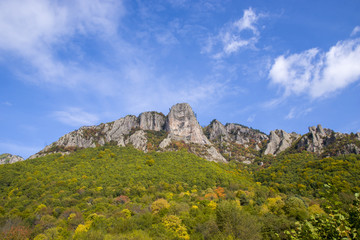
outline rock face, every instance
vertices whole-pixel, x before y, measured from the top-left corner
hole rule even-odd
[[[222,162],[226,162],[226,159],[214,148],[212,144],[209,140],[205,135],[200,125],[197,120],[193,111],[189,104],[185,103],[181,103],[175,105],[170,109],[165,126],[165,130],[169,133],[168,137],[161,142],[160,145],[161,148],[165,149],[171,144],[171,140],[180,141],[187,143],[196,144],[189,146],[190,150],[199,156],[203,157],[210,161]]]
[[[222,142],[227,141],[231,141],[231,139],[225,127],[222,123],[215,119],[210,124],[207,129],[208,136],[210,140],[214,142],[218,141]]]
[[[229,123],[224,126],[222,123],[217,120],[213,120],[210,125],[205,128],[205,133],[208,138],[214,143],[218,150],[220,152],[230,160],[240,161],[244,163],[247,162],[251,162],[259,155],[259,151],[268,138],[268,136],[258,130],[252,129],[239,124]]]
[[[164,130],[166,121],[166,117],[163,114],[155,112],[144,112],[139,115],[140,127],[139,125],[140,129],[146,130],[150,130],[159,131]]]
[[[147,138],[145,132],[142,130],[138,130],[133,134],[129,136],[125,142],[127,144],[131,144],[136,148],[140,150],[145,151],[147,150]]]
[[[198,122],[190,105],[186,103],[181,103],[173,106],[170,111],[167,117],[166,125],[165,129],[169,132],[169,136],[171,139],[183,141],[187,143],[207,144],[211,144],[204,134],[201,127]]]
[[[167,117],[161,113],[153,112],[147,112],[141,113],[138,117],[131,115],[126,116],[113,122],[97,125],[99,126],[86,126],[62,136],[59,140],[46,147],[41,151],[29,158],[39,157],[50,153],[54,153],[58,152],[66,154],[78,148],[87,148],[91,147],[102,146],[108,143],[121,146],[131,145],[138,149],[147,152],[147,148],[148,140],[146,131],[166,131],[169,135],[157,146],[161,149],[165,150],[171,145],[172,141],[182,141],[188,144],[196,144],[193,146],[188,147],[202,151],[194,151],[194,153],[211,161],[226,161],[220,153],[213,147],[211,142],[206,137],[203,132],[201,127],[198,122],[190,105],[185,103],[173,105]]]
[[[21,161],[25,161],[24,160],[23,158],[19,156],[6,153],[5,154],[1,154],[0,157],[0,164],[10,164]]]
[[[239,124],[231,123],[227,123],[225,126],[217,120],[213,120],[207,128],[206,132],[208,136],[211,141],[230,142],[234,142],[238,144],[247,144],[251,142],[259,143],[263,141],[268,139],[268,136],[264,133],[263,133],[258,130],[252,129]]]
[[[335,134],[332,130],[328,129],[323,129],[321,125],[309,127],[309,133],[304,135],[300,140],[296,147],[299,149],[303,148],[307,151],[317,153],[322,153],[323,149],[327,146],[332,143],[336,140]]]
[[[232,140],[239,144],[247,144],[251,142],[252,141],[256,141],[254,142],[259,143],[264,140],[268,140],[268,136],[266,134],[256,130],[243,126],[239,124],[230,123],[225,125],[226,130]]]
[[[173,106],[167,116],[157,112],[142,112],[138,117],[131,115],[126,116],[115,121],[95,126],[85,126],[63,136],[57,141],[46,147],[41,151],[29,158],[39,157],[51,153],[58,153],[67,154],[79,148],[86,148],[100,146],[107,144],[122,146],[131,145],[145,152],[150,151],[173,151],[181,147],[199,156],[211,161],[224,162],[234,160],[249,163],[262,154],[269,154],[276,155],[287,149],[298,152],[303,150],[329,156],[350,153],[360,154],[360,133],[352,134],[337,133],[329,129],[324,129],[320,124],[316,127],[309,127],[309,132],[302,136],[295,133],[288,133],[282,130],[271,131],[269,136],[262,132],[239,124],[231,123],[224,125],[215,119],[204,129],[200,126],[190,105],[186,103],[180,103]],[[2,155],[1,163],[9,163],[23,160],[22,157]]]
[[[290,147],[294,141],[296,141],[301,135],[294,133],[288,133],[283,130],[276,130],[270,132],[270,139],[264,153],[265,155],[267,154],[276,155]]]

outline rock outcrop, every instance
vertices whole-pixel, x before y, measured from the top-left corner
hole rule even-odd
[[[21,161],[25,161],[24,160],[23,158],[19,156],[6,153],[5,154],[1,154],[0,157],[0,164],[10,164]]]
[[[185,103],[175,104],[171,109],[167,117],[166,126],[165,128],[168,133],[169,131],[169,138],[186,142],[186,143],[209,144],[211,144],[204,134],[200,125],[197,120],[193,111],[189,104]]]
[[[125,144],[130,144],[134,146],[134,147],[138,149],[146,152],[147,150],[147,140],[146,133],[142,130],[138,130],[133,134],[129,136],[125,142]]]
[[[269,135],[257,130],[239,124],[231,123],[224,125],[217,120],[213,120],[208,126],[203,129],[198,122],[190,105],[186,103],[180,103],[173,106],[167,116],[157,112],[144,112],[137,117],[133,115],[126,116],[115,121],[94,126],[85,126],[63,136],[57,141],[46,147],[41,151],[29,158],[43,156],[50,153],[58,153],[67,154],[80,148],[86,148],[100,146],[107,144],[122,146],[131,145],[145,152],[150,151],[174,151],[180,148],[185,148],[197,155],[211,161],[224,162],[234,160],[249,163],[263,154],[277,155],[285,150],[289,149],[293,152],[307,151],[328,156],[353,153],[360,154],[360,133],[352,134],[337,133],[320,125],[316,127],[309,127],[309,132],[302,136],[295,133],[288,133],[282,130],[271,131]],[[22,160],[15,157],[1,162],[12,162]]]
[[[327,146],[335,141],[336,139],[335,133],[332,130],[328,129],[323,129],[321,125],[309,127],[309,133],[305,134],[300,140],[297,145],[296,148],[301,149],[319,154],[322,153],[323,149]]]
[[[213,120],[210,124],[205,131],[209,139],[214,142],[234,142],[238,144],[242,144],[245,145],[251,142],[260,143],[265,140],[268,140],[268,136],[264,133],[263,133],[258,130],[254,129],[238,124],[232,123],[228,123],[224,126],[222,123],[217,120]]]
[[[224,142],[231,141],[231,139],[225,127],[222,123],[215,119],[216,120],[213,120],[207,128],[206,131],[207,134],[209,139],[214,142],[221,141],[219,142]]]
[[[239,144],[247,144],[254,140],[255,143],[259,143],[264,140],[268,140],[268,136],[264,133],[263,133],[258,130],[252,129],[245,126],[239,124],[229,123],[225,125],[225,127],[231,139],[235,142]]]
[[[302,136],[301,135],[293,132],[294,133],[288,133],[283,130],[276,130],[270,132],[270,139],[264,152],[265,155],[269,154],[274,155],[276,155],[290,147],[294,141],[295,141]]]
[[[202,128],[198,122],[192,109],[189,104],[185,103],[181,103],[175,105],[170,109],[165,126],[165,130],[169,133],[168,137],[161,142],[160,145],[164,150],[171,144],[171,140],[178,141],[182,141],[186,143],[190,143],[189,147],[192,152],[211,161],[226,162],[226,159],[217,151],[209,140],[203,132]]]
[[[201,127],[198,122],[190,105],[185,103],[173,105],[167,117],[161,113],[153,112],[147,112],[141,113],[138,117],[131,115],[126,116],[113,122],[97,125],[99,126],[86,126],[64,135],[57,141],[46,147],[38,153],[29,158],[33,158],[43,156],[47,154],[60,152],[66,154],[79,148],[86,148],[100,146],[107,144],[111,144],[121,146],[131,145],[136,148],[143,151],[148,151],[147,146],[148,140],[146,131],[166,131],[169,135],[156,147],[166,151],[173,141],[182,141],[187,144],[189,144],[189,148],[194,150],[194,153],[211,161],[218,161],[222,162],[226,161],[220,153],[213,147],[211,142],[206,137],[203,132]]]
[[[247,162],[251,162],[259,155],[259,151],[267,141],[268,137],[266,134],[254,129],[246,127],[240,124],[228,123],[224,126],[222,123],[217,120],[213,120],[210,125],[205,128],[205,133],[208,138],[214,143],[219,152],[220,152],[229,160],[240,161],[244,163]]]
[[[157,112],[144,112],[139,115],[139,124],[140,129],[147,130],[159,131],[164,130],[166,121],[166,117],[162,114]]]

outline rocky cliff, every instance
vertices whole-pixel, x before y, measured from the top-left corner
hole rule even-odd
[[[232,123],[228,123],[224,125],[217,120],[213,120],[209,126],[205,127],[204,131],[207,137],[212,141],[219,152],[229,161],[231,160],[240,161],[247,163],[251,163],[255,158],[255,157],[260,156],[260,149],[262,149],[268,140],[268,136],[260,131],[238,124]]]
[[[360,133],[352,134],[348,134],[335,132],[330,129],[324,128],[320,125],[309,127],[309,132],[302,136],[298,134],[294,133],[288,133],[282,130],[276,130],[270,132],[270,139],[264,152],[266,154],[276,155],[286,150],[290,152],[297,152],[306,151],[326,156],[333,156],[352,153],[356,154],[360,154]]]
[[[203,129],[198,122],[191,106],[185,102],[172,106],[168,115],[156,112],[143,112],[139,116],[129,115],[115,121],[94,126],[87,126],[66,134],[50,145],[46,147],[41,151],[29,158],[33,158],[56,152],[66,154],[81,148],[86,148],[100,146],[107,144],[122,146],[130,145],[145,152],[150,151],[173,151],[184,148],[195,154],[211,161],[224,162],[233,160],[250,163],[257,157],[268,154],[275,155],[285,151],[294,152],[307,151],[325,155],[335,155],[352,153],[360,154],[360,133],[354,134],[348,134],[336,133],[329,129],[323,129],[320,124],[316,127],[310,127],[308,133],[302,136],[295,133],[288,133],[283,130],[271,131],[269,135],[258,130],[234,123],[223,124],[217,120],[213,120],[210,124]]]
[[[23,158],[19,156],[6,153],[5,154],[1,154],[0,157],[0,164],[10,164],[21,161],[25,161],[24,160]]]
[[[61,152],[66,154],[79,148],[84,148],[100,146],[107,144],[122,146],[130,145],[145,152],[148,151],[148,133],[153,131],[157,132],[161,131],[165,131],[167,136],[156,148],[160,150],[173,150],[172,143],[181,141],[188,145],[188,149],[198,155],[212,161],[222,162],[226,161],[221,154],[219,154],[204,134],[201,127],[198,122],[190,105],[185,103],[173,105],[167,117],[161,113],[153,112],[147,112],[141,113],[138,117],[131,115],[126,116],[113,122],[92,126],[82,127],[61,137],[59,140],[46,147],[38,153],[29,158],[33,158],[45,155],[51,153]]]
[[[288,148],[291,147],[292,143],[301,137],[301,135],[293,132],[294,133],[288,133],[283,130],[274,130],[276,131],[271,131],[270,134],[269,141],[264,152],[265,156],[267,154],[276,155],[281,152],[282,152]]]
[[[348,134],[335,132],[330,129],[324,128],[320,125],[316,126],[309,127],[309,132],[301,137],[297,144],[295,144],[294,148],[299,150],[303,150],[316,153],[325,155],[330,156],[355,153],[353,154],[360,154],[360,133],[352,134]]]

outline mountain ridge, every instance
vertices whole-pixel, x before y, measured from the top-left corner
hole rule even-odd
[[[280,129],[272,131],[268,134],[237,123],[228,123],[224,125],[215,118],[207,127],[201,127],[190,105],[186,103],[179,103],[171,107],[168,115],[153,111],[140,113],[139,116],[129,115],[108,123],[102,123],[96,126],[84,126],[63,136],[37,153],[28,158],[31,159],[51,153],[58,153],[67,154],[80,148],[102,146],[107,144],[121,146],[130,145],[145,152],[154,150],[159,151],[173,151],[181,147],[185,147],[191,152],[210,161],[223,162],[234,160],[247,163],[251,163],[256,157],[269,154],[276,155],[288,150],[295,151],[306,151],[321,154],[335,155],[352,153],[360,154],[360,133],[337,133],[330,129],[324,128],[320,125],[316,127],[309,127],[309,132],[303,135],[295,133],[288,133]],[[155,133],[161,137],[155,143],[150,141],[149,136]],[[340,148],[335,151],[330,151],[329,146]]]

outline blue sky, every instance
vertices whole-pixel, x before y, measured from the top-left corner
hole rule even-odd
[[[145,111],[155,110],[167,114],[171,106],[179,102],[189,102],[193,108],[201,125],[206,126],[215,118],[223,123],[234,122],[258,129],[266,133],[279,128],[289,132],[306,133],[309,126],[319,124],[339,132],[360,132],[360,0],[335,1],[331,0],[307,1],[281,0],[277,1],[177,0],[160,1],[100,0],[2,0],[0,6],[0,153],[8,152],[26,157],[37,152],[63,135],[84,125],[93,125],[114,120],[129,114],[137,115]]]

